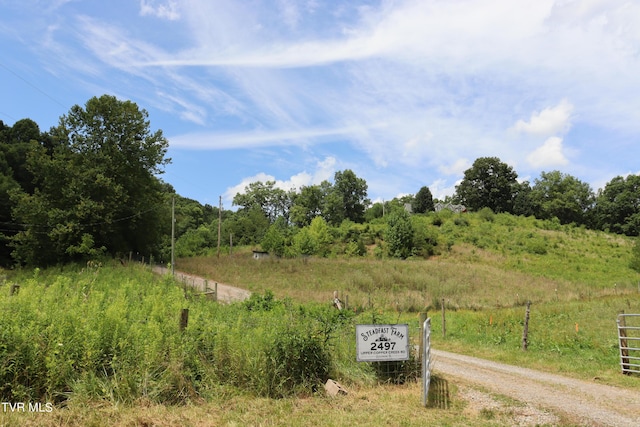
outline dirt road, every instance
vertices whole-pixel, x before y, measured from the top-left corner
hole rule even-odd
[[[500,412],[500,405],[506,405],[491,397],[492,394],[502,395],[522,402],[509,407],[505,412],[512,412],[515,425],[556,425],[561,421],[553,414],[562,414],[564,420],[568,420],[578,426],[640,426],[640,393],[600,384],[568,378],[561,376],[437,350],[432,350],[433,371],[462,384],[460,395],[468,401],[470,406],[485,406],[485,411],[495,409]]]
[[[238,301],[242,301],[250,297],[251,292],[246,290],[209,280],[197,276],[175,271],[175,279],[202,292],[212,292],[217,289],[217,301],[228,303]],[[159,274],[169,274],[169,270],[165,267],[159,266],[154,266],[153,271]]]

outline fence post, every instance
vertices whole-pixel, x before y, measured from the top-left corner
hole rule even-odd
[[[528,301],[526,307],[523,335],[522,342],[522,349],[526,351],[528,347],[528,328],[530,313],[530,307],[531,303],[532,302]]]
[[[181,313],[180,322],[180,331],[184,331],[188,324],[189,310],[190,309],[182,309]]]
[[[431,377],[430,344],[430,335],[431,329],[430,318],[426,318],[423,322],[421,321],[421,342],[423,342],[423,349],[421,350],[422,380],[422,385],[423,397],[422,395],[423,406],[426,407],[428,402],[428,395]],[[421,314],[421,318],[422,320],[422,312]]]
[[[443,297],[441,301],[442,315],[442,330],[443,338],[446,338],[446,325],[445,306],[445,300]]]
[[[424,329],[424,324],[427,318],[427,313],[422,312],[420,313],[419,314],[420,332],[419,341],[419,350],[420,358],[424,357],[423,356],[424,344],[424,340],[423,333],[424,335],[423,327]]]

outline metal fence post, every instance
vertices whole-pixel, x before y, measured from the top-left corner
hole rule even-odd
[[[422,323],[422,333],[423,353],[421,354],[422,364],[422,402],[424,407],[426,407],[428,402],[428,395],[431,377],[430,348],[431,320],[429,317]]]

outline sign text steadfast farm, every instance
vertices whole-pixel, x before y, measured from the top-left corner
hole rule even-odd
[[[356,339],[357,361],[384,361],[409,360],[409,349],[408,324],[397,324],[389,325],[356,325]]]

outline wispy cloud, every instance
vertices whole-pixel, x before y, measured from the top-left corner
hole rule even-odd
[[[340,136],[347,137],[360,129],[345,127],[344,128],[326,129],[311,129],[280,131],[263,131],[228,133],[218,133],[214,132],[194,133],[172,136],[169,138],[172,146],[180,148],[207,150],[242,149],[292,144],[301,145],[308,141],[320,141],[325,140],[330,137],[335,137]]]
[[[640,132],[640,54],[640,3],[588,0],[517,2],[510,0],[465,0],[447,1],[403,0],[390,2],[346,1],[331,2],[280,0],[270,3],[227,0],[143,0],[117,3],[129,13],[94,12],[89,3],[59,1],[57,8],[42,12],[35,2],[23,7],[38,18],[23,31],[0,24],[1,31],[33,50],[51,73],[96,91],[98,87],[140,101],[162,114],[162,125],[173,147],[205,151],[274,147],[285,159],[298,146],[321,158],[337,158],[340,165],[357,165],[371,175],[371,182],[388,192],[405,182],[428,182],[440,189],[451,189],[467,167],[479,156],[496,156],[513,164],[522,176],[535,176],[542,167],[565,167],[588,172],[597,180],[604,153],[627,148]],[[607,148],[584,137],[594,130],[607,137]],[[303,172],[287,172],[282,182],[309,179]],[[276,174],[266,168],[246,175]],[[587,142],[590,150],[579,150]]]

